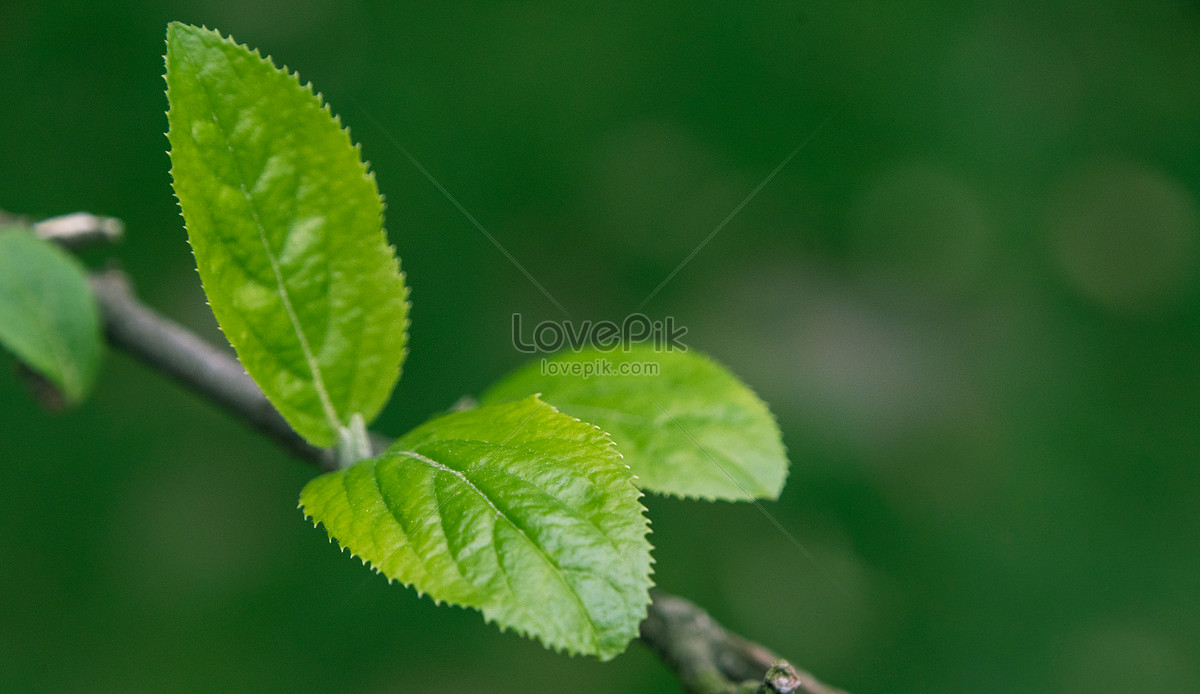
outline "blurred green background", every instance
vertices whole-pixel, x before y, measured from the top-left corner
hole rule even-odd
[[[86,209],[127,221],[118,257],[148,302],[214,340],[221,339],[204,302],[169,183],[161,56],[167,20],[210,25],[270,54],[313,82],[360,141],[389,203],[387,224],[412,288],[411,358],[379,429],[396,435],[524,361],[510,343],[510,314],[559,319],[555,307],[406,160],[392,140],[406,146],[576,318],[619,319],[633,310],[785,157],[829,119],[809,143],[644,309],[690,327],[686,341],[739,372],[777,412],[794,467],[782,500],[764,505],[808,550],[800,552],[752,506],[649,498],[659,585],[702,603],[720,620],[855,693],[1200,692],[1200,282],[1200,9],[1187,2],[747,2],[731,4],[616,2],[588,8],[545,3],[225,2],[2,2],[0,16],[0,208],[44,216]],[[638,644],[610,664],[554,655],[463,610],[436,607],[342,554],[295,509],[299,487],[314,474],[208,405],[119,354],[110,354],[94,398],[73,413],[45,415],[23,390],[7,356],[0,367],[0,691],[671,692],[675,680]]]

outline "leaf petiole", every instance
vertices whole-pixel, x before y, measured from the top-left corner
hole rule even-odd
[[[338,439],[336,457],[339,469],[344,469],[362,460],[372,457],[373,454],[363,415],[356,413],[351,416],[350,425],[338,428]]]

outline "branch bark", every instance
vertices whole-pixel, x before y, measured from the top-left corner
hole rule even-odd
[[[165,318],[138,300],[123,272],[111,270],[92,275],[91,285],[104,319],[106,336],[112,345],[125,351],[236,416],[292,454],[324,471],[336,469],[335,451],[312,446],[293,431],[229,352],[216,349],[183,327]],[[761,646],[726,630],[701,608],[684,599],[654,589],[646,620],[641,624],[641,640],[675,671],[686,691],[697,694],[846,694],[823,684]],[[387,443],[376,437],[373,444],[380,449]]]
[[[72,251],[82,250],[92,246],[115,243],[122,238],[124,231],[124,223],[116,218],[99,216],[84,212],[71,213],[36,221],[25,215],[16,215],[0,209],[0,225],[9,225],[27,228],[40,238],[54,242]]]
[[[105,333],[109,342],[190,389],[205,396],[223,409],[235,415],[297,457],[327,471],[336,468],[333,451],[312,446],[290,427],[236,360],[229,354],[210,345],[183,327],[157,313],[137,299],[124,273],[111,270],[91,275],[90,283],[103,317]]]
[[[84,212],[77,212],[43,220],[33,225],[34,233],[44,239],[56,242],[71,250],[80,250],[95,245],[114,243],[123,238],[124,226],[121,220],[111,217],[103,217]]]
[[[648,615],[641,625],[641,640],[676,672],[687,691],[699,694],[847,694],[841,690],[823,684],[808,672],[796,668],[766,648],[727,630],[702,609],[690,601],[654,589]]]

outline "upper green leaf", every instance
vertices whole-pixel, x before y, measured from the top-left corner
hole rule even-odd
[[[382,202],[375,183],[346,132],[310,88],[257,54],[213,31],[172,22],[167,31],[166,73],[173,181],[203,285],[216,318],[247,371],[288,422],[314,445],[329,446],[357,412],[370,422],[384,405],[396,383],[405,353],[407,318],[406,291],[395,255],[382,229]]]
[[[303,512],[324,525],[329,535],[379,571],[441,601],[480,609],[488,621],[537,637],[552,648],[612,658],[636,637],[649,600],[650,546],[645,537],[649,529],[630,473],[604,432],[533,398],[443,416],[415,429],[379,456],[312,480],[301,492]]]
[[[611,435],[644,489],[675,495],[727,500],[776,499],[787,477],[788,462],[777,424],[765,404],[745,385],[721,365],[693,351],[658,351],[645,344],[606,352],[590,348],[576,353],[562,353],[527,365],[505,377],[480,398],[483,404],[501,402],[537,393],[560,410],[600,426]]]
[[[28,366],[49,380],[60,389],[68,402],[75,403],[83,399],[91,389],[101,359],[102,347],[99,316],[84,270],[77,260],[53,244],[38,238],[26,230],[15,228],[0,228],[0,342]]]

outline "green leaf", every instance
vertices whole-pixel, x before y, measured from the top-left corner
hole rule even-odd
[[[83,267],[76,259],[51,243],[40,239],[22,228],[0,229],[0,343],[13,352],[21,361],[60,388],[68,403],[77,403],[87,395],[93,385],[102,354],[100,319]]]
[[[730,500],[777,499],[787,477],[788,461],[777,424],[767,407],[752,391],[724,367],[693,351],[658,351],[647,345],[636,345],[623,350],[600,351],[592,348],[575,353],[563,353],[528,364],[507,376],[481,397],[482,404],[502,402],[536,393],[562,411],[598,425],[612,436],[643,489],[680,496]],[[622,373],[640,367],[636,374]]]
[[[383,455],[311,480],[300,494],[304,513],[324,525],[329,535],[380,572],[440,601],[480,609],[487,620],[538,638],[549,647],[608,659],[620,653],[637,634],[649,600],[650,546],[645,537],[648,527],[632,476],[606,435],[595,427],[564,415],[532,396],[519,401],[446,415],[424,424],[396,442]]]
[[[395,254],[382,229],[382,203],[375,182],[346,132],[310,88],[257,54],[213,31],[172,22],[167,31],[166,73],[173,181],[205,291],[218,322],[249,373],[288,422],[313,445],[329,446],[357,412],[368,422],[378,414],[396,383],[405,353],[407,318],[406,291]]]

